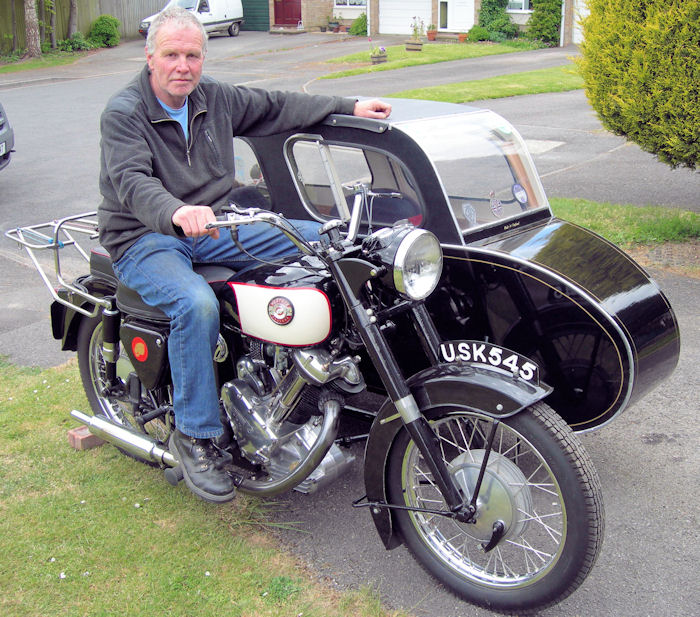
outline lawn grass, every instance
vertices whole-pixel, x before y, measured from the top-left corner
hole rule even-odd
[[[561,66],[462,82],[458,82],[431,87],[412,89],[393,93],[389,96],[400,98],[421,99],[457,103],[461,103],[492,98],[502,98],[527,94],[536,94],[574,90],[583,88],[583,81],[576,68],[573,64]]]
[[[332,79],[362,74],[378,72],[400,68],[464,59],[481,57],[537,49],[538,45],[525,41],[509,41],[502,43],[468,43],[458,44],[424,43],[422,52],[407,52],[403,45],[387,47],[387,62],[371,66],[369,50],[331,59],[326,62],[332,64],[349,65],[348,68],[322,76],[321,79]]]
[[[21,368],[0,362],[0,536],[3,540],[3,555],[0,561],[0,614],[4,617],[144,616],[165,615],[176,617],[223,614],[229,617],[290,616],[320,617],[354,615],[377,617],[393,614],[382,609],[375,593],[367,589],[339,595],[314,581],[294,558],[280,549],[265,522],[266,503],[241,495],[227,505],[208,504],[194,497],[183,485],[173,488],[165,482],[161,471],[127,458],[110,445],[81,453],[70,448],[65,432],[77,423],[68,415],[72,408],[88,410],[75,360],[63,366],[46,370]]]
[[[700,214],[686,210],[656,206],[641,206],[602,203],[581,199],[550,198],[550,204],[556,216],[592,230],[614,243],[623,247],[642,244],[649,245],[668,243],[680,243],[700,240]]]
[[[88,52],[51,52],[43,54],[40,58],[35,58],[12,61],[9,58],[0,56],[0,74],[19,72],[36,69],[42,69],[71,64]]]

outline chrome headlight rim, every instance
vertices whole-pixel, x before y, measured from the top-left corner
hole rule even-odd
[[[402,238],[394,256],[393,265],[393,280],[395,289],[403,296],[411,300],[422,300],[429,296],[437,286],[441,275],[443,258],[442,251],[439,241],[433,233],[423,229],[414,229]],[[413,257],[412,253],[418,241],[426,238],[432,240],[436,249],[437,258],[434,263],[435,268],[432,274],[434,280],[418,293],[414,285],[407,284],[406,267]],[[430,276],[426,272],[425,276]]]

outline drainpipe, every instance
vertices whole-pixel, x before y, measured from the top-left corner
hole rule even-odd
[[[565,26],[565,22],[566,6],[567,0],[562,0],[561,16],[560,31],[560,41],[559,46],[562,47],[564,46]]]

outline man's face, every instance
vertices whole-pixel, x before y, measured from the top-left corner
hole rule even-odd
[[[187,96],[192,92],[200,81],[204,59],[202,36],[198,29],[191,27],[182,28],[170,23],[166,23],[158,30],[155,41],[155,51],[151,56],[146,49],[146,58],[151,71],[150,82],[154,92],[161,101],[172,108],[178,109],[183,105]]]

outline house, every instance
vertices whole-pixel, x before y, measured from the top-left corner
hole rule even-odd
[[[339,18],[342,24],[348,25],[363,12],[368,15],[369,33],[374,34],[410,34],[410,24],[414,15],[424,20],[425,25],[437,24],[439,33],[450,34],[467,31],[477,23],[481,0],[242,0],[247,29],[272,30],[285,28],[312,31],[326,26],[331,17]],[[586,11],[585,0],[562,0],[562,45],[581,42],[581,30],[577,23],[579,17]],[[513,21],[524,29],[531,14],[531,0],[509,0],[507,11]]]

